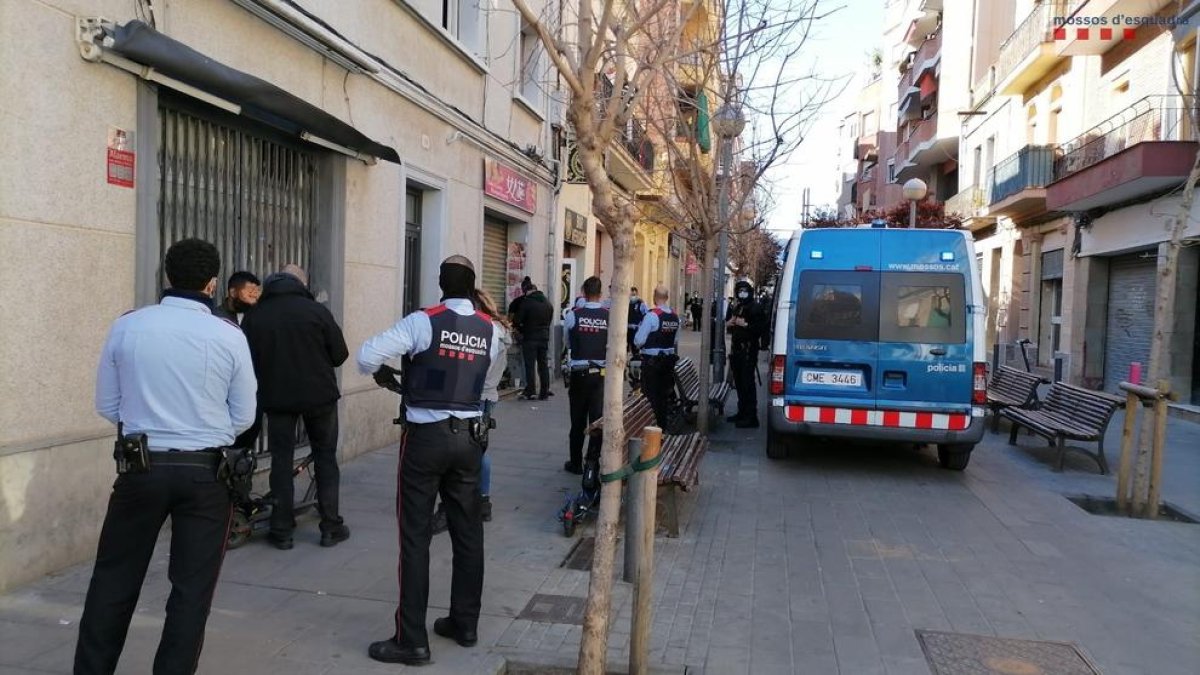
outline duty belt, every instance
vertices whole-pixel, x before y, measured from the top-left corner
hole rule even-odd
[[[149,466],[191,466],[216,469],[222,459],[219,451],[214,449],[207,449],[195,451],[176,450],[156,451],[149,451]]]
[[[432,427],[442,425],[449,427],[455,433],[469,429],[470,423],[479,421],[479,417],[471,418],[460,418],[452,416],[445,419],[433,422],[424,423],[407,421],[406,424],[418,427]]]

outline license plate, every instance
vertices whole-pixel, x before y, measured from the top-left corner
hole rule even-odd
[[[857,371],[825,370],[812,370],[806,369],[801,371],[801,385],[817,385],[847,387],[862,387],[862,373]]]

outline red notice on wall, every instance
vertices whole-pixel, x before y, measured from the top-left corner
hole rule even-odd
[[[536,212],[537,192],[537,187],[534,182],[520,173],[515,168],[490,158],[484,158],[484,191],[487,195],[531,213]]]
[[[108,135],[106,162],[106,175],[108,184],[124,187],[133,188],[135,184],[135,164],[136,158],[133,149],[133,133],[122,129],[110,127]]]

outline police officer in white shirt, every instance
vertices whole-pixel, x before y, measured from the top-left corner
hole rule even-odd
[[[642,350],[644,391],[654,410],[658,425],[664,429],[673,428],[668,417],[674,398],[675,380],[674,367],[678,359],[676,352],[681,319],[669,306],[669,290],[661,285],[654,289],[655,308],[646,313],[634,337],[634,344]]]
[[[172,528],[169,571],[172,587],[153,673],[194,673],[199,658],[211,602],[221,566],[231,513],[230,491],[217,475],[221,449],[252,424],[255,412],[256,381],[246,340],[236,324],[213,316],[211,306],[221,259],[214,245],[194,238],[172,244],[163,262],[170,285],[160,303],[127,313],[114,323],[101,354],[95,394],[96,411],[109,422],[120,423],[126,439],[144,434],[149,450],[146,472],[118,474],[111,494],[79,630],[74,666],[76,675],[115,672],[148,565],[164,521],[170,516]]]
[[[481,396],[490,362],[499,357],[501,348],[491,317],[477,310],[470,298],[475,287],[475,270],[469,259],[456,255],[445,260],[440,267],[439,284],[443,292],[442,304],[410,314],[390,328],[366,341],[356,356],[361,372],[373,374],[382,385],[393,373],[384,362],[404,355],[403,384],[406,426],[400,448],[397,508],[400,534],[399,599],[394,636],[370,645],[368,656],[379,661],[419,666],[431,660],[425,623],[429,582],[429,546],[432,533],[435,500],[440,491],[454,551],[449,616],[435,620],[434,631],[467,647],[476,644],[483,580],[483,528],[481,512],[480,474],[483,449],[478,428],[482,410]]]

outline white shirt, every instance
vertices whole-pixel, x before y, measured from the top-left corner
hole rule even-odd
[[[401,319],[390,328],[364,342],[357,355],[357,363],[362,374],[373,374],[386,361],[405,355],[423,352],[431,346],[433,337],[430,317],[423,311],[416,311]],[[452,416],[462,419],[480,417],[482,411],[449,411],[415,407],[406,407],[406,419],[410,422],[421,424],[442,421]],[[442,303],[450,310],[461,316],[469,316],[477,313],[473,304],[469,299],[455,298],[446,300]],[[503,344],[497,333],[497,326],[493,321],[492,326],[493,332],[489,348],[489,357],[492,365],[501,360],[504,348]]]
[[[660,325],[660,319],[653,311],[649,311],[645,315],[634,337],[634,344],[640,348],[644,345],[650,334],[659,329]],[[668,348],[658,348],[642,349],[642,353],[647,356],[650,356],[675,353],[675,346]],[[665,313],[673,313],[669,305],[658,305],[655,307]],[[675,344],[677,344],[678,338],[678,331],[675,336]]]
[[[208,306],[190,299],[168,296],[159,303],[124,315],[114,322],[102,351],[95,390],[95,411],[110,422],[123,422],[125,434],[146,433],[151,449],[199,450],[231,445],[237,435],[251,426],[255,417],[257,384],[246,338],[235,325],[213,316]]]

